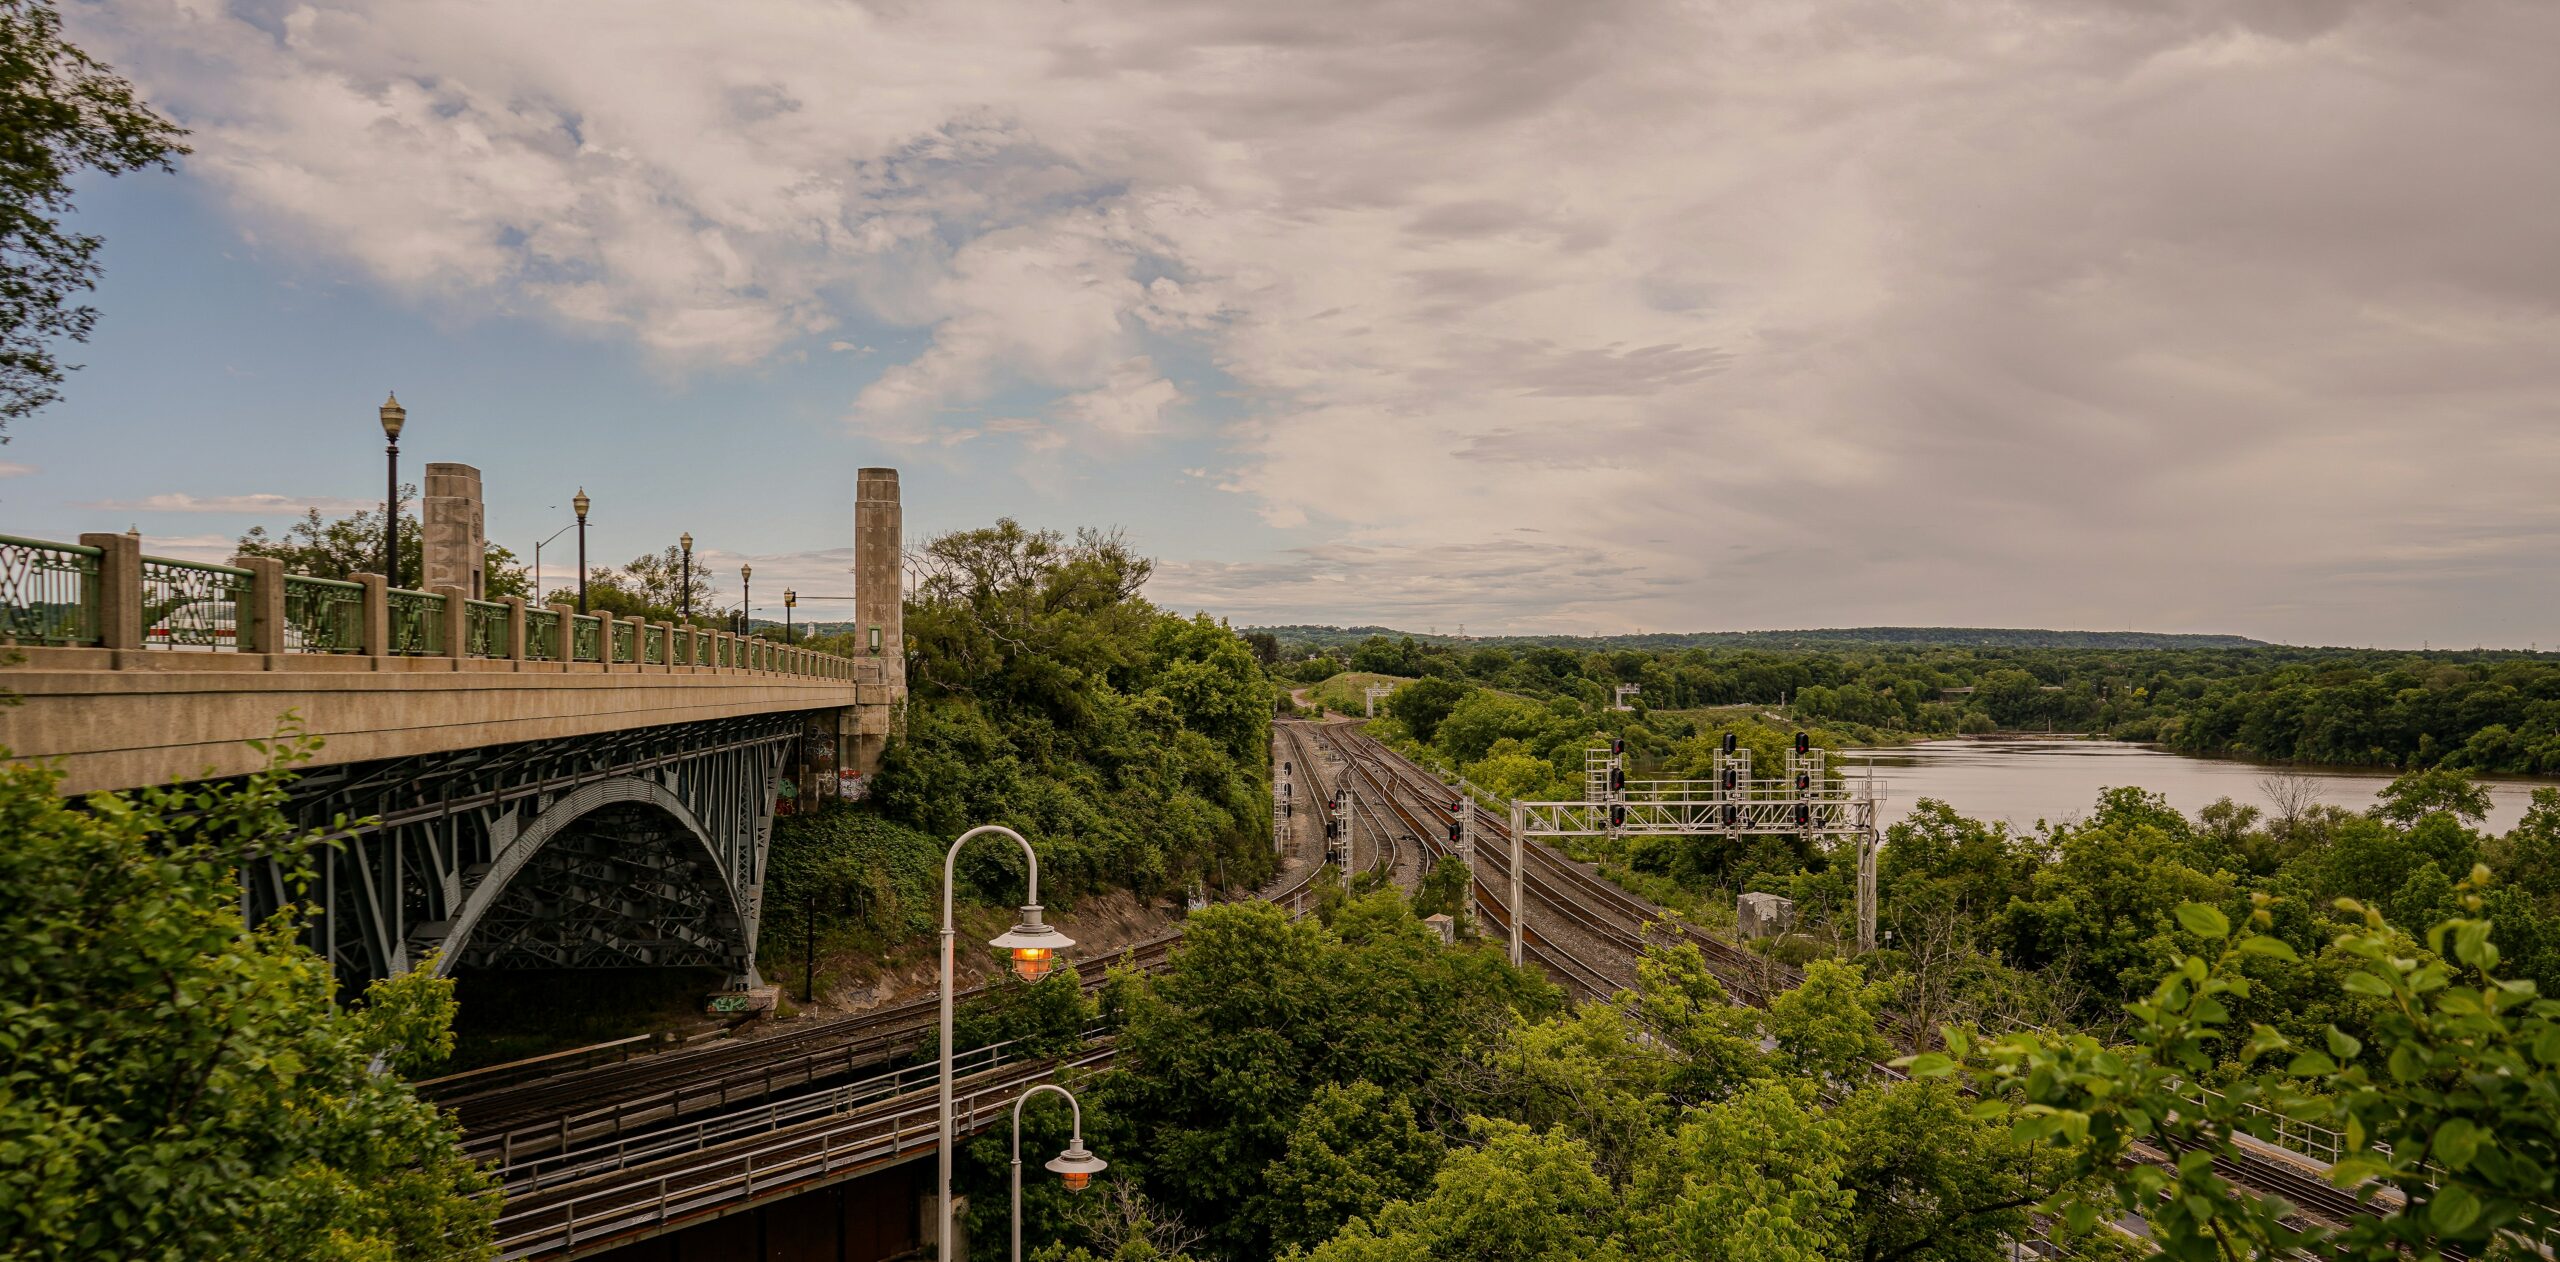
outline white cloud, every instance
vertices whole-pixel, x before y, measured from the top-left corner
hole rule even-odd
[[[1169,347],[1216,366],[1240,411],[1219,476],[1319,560],[1220,588],[1218,565],[1168,566],[1168,589],[1358,621],[1368,600],[1588,628],[1928,621],[2205,627],[2293,637],[2546,639],[2560,603],[2539,571],[2560,540],[2546,491],[2560,458],[2560,148],[2551,144],[2560,8],[2529,0],[2418,7],[2351,0],[2020,6],[1988,0],[1849,0],[1821,7],[1653,0],[1030,6],[986,0],[880,7],[797,0],[727,8],[714,26],[677,0],[316,2],[271,25],[198,0],[118,0],[69,18],[195,128],[193,168],[223,185],[261,236],[352,261],[400,289],[622,333],[674,364],[758,362],[859,319],[926,331],[927,345],[849,395],[862,434],[928,453],[997,433],[1094,459],[1187,430]],[[1391,567],[1466,563],[1407,592]]]
[[[273,493],[257,493],[204,497],[178,492],[154,494],[137,500],[102,501],[85,504],[86,508],[115,511],[272,516],[300,516],[311,509],[327,514],[355,512],[378,508],[381,502],[333,497],[290,496]]]
[[[23,463],[7,461],[0,461],[0,478],[23,476],[34,474],[40,471],[37,467]]]

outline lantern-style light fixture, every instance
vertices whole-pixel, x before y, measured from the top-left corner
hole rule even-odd
[[[379,410],[380,424],[388,440],[396,442],[405,424],[406,409],[396,400],[396,393],[391,393]]]
[[[1071,1141],[1070,1146],[1057,1157],[1044,1163],[1045,1168],[1060,1174],[1065,1187],[1071,1191],[1080,1191],[1090,1184],[1092,1176],[1107,1168],[1109,1164],[1084,1147],[1079,1133]]]
[[[990,945],[1009,953],[1012,969],[1024,982],[1037,981],[1051,969],[1059,953],[1073,947],[1074,941],[1043,920],[1043,908],[1037,904],[1026,904],[1020,908],[1018,924],[990,941]]]

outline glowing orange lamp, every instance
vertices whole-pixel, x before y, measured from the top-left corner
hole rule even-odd
[[[1043,908],[1037,904],[1027,904],[1020,908],[1020,922],[991,941],[990,945],[1010,953],[1012,970],[1024,981],[1037,981],[1052,968],[1058,953],[1073,946],[1073,941],[1043,920]]]

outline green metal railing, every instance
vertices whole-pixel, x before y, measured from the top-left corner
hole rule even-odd
[[[572,645],[573,652],[566,660],[577,662],[598,662],[602,660],[601,655],[600,620],[592,615],[579,614],[571,616]]]
[[[510,607],[502,603],[478,600],[466,600],[464,656],[484,658],[504,658],[510,655]]]
[[[637,625],[630,621],[618,619],[612,625],[612,654],[609,660],[615,663],[628,663],[637,661]]]
[[[419,656],[442,656],[447,650],[444,633],[445,599],[442,595],[402,589],[389,589],[385,594],[389,620],[389,652],[396,655]]]
[[[143,596],[143,646],[150,648],[208,651],[238,650],[241,626],[240,605],[250,592],[253,575],[246,569],[145,556],[141,560]]]
[[[647,625],[641,629],[641,661],[650,664],[665,664],[667,647],[665,628],[655,625]]]
[[[528,608],[526,612],[526,635],[525,656],[527,660],[544,661],[561,661],[561,616],[554,610]]]
[[[17,642],[52,645],[87,645],[99,641],[95,593],[101,549],[0,535],[0,636]]]
[[[358,583],[310,576],[286,575],[284,601],[286,636],[284,651],[332,654],[362,653],[364,588]]]

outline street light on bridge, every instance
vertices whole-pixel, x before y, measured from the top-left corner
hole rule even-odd
[[[586,543],[586,528],[591,501],[581,486],[573,499],[573,503],[578,531],[578,612],[583,615],[589,612],[587,587],[588,571]]]
[[[742,593],[739,634],[752,635],[751,577],[752,573],[752,564],[741,564]]]
[[[680,535],[680,543],[682,551],[682,576],[680,590],[680,617],[689,624],[690,620],[690,593],[691,555],[693,544],[693,538],[688,531]]]
[[[784,602],[786,610],[786,644],[796,643],[793,628],[793,611],[796,606],[796,592],[787,586],[784,595]]]
[[[957,855],[966,844],[982,835],[995,834],[1011,838],[1021,847],[1027,862],[1027,899],[1016,925],[990,941],[990,945],[1009,953],[1013,971],[1025,981],[1036,981],[1048,972],[1059,952],[1074,946],[1073,940],[1044,922],[1037,887],[1037,852],[1023,835],[1002,825],[982,825],[961,834],[947,851],[942,896],[938,1101],[939,1141],[938,1149],[937,1252],[938,1262],[953,1262],[951,1192],[955,1123],[953,1103],[953,1018],[955,975],[954,887]]]
[[[405,408],[399,404],[393,391],[379,410],[380,425],[388,440],[388,483],[386,501],[384,568],[388,587],[401,587],[401,574],[398,550],[398,510],[399,489],[397,470],[397,442],[405,423]]]

